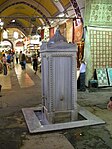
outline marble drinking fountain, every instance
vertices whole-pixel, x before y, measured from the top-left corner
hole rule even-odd
[[[67,43],[66,39],[61,35],[59,30],[58,28],[55,34],[49,41],[50,42],[44,42],[42,45],[40,50],[42,59],[41,71],[42,73],[42,105],[40,106],[28,108],[23,108],[22,111],[30,133],[44,132],[49,131],[67,129],[71,128],[87,126],[89,125],[104,124],[105,122],[77,104],[77,51],[77,47],[75,44]],[[81,119],[78,119],[80,115]]]

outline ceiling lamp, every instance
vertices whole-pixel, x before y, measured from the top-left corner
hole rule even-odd
[[[12,20],[11,22],[15,23],[16,20]]]
[[[60,0],[54,0],[54,2],[58,2]]]

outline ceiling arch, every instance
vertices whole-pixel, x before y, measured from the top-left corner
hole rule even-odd
[[[12,41],[11,41],[7,39],[3,39],[3,41],[8,41],[11,45],[11,49],[13,49],[13,45]]]
[[[65,13],[69,14],[69,17],[73,16],[71,17],[77,18],[75,17],[81,18],[81,15],[79,7],[77,1],[82,1],[80,0],[57,0],[59,1],[51,0],[1,0],[0,3],[0,16],[1,18],[4,22],[6,29],[10,24],[10,27],[17,26],[17,28],[19,28],[24,31],[25,34],[27,34],[31,33],[31,29],[32,30],[39,26],[48,25],[49,27],[51,26],[51,22],[50,19],[56,17],[61,13]],[[13,19],[17,20],[15,24],[10,21]],[[69,13],[72,8],[72,13],[73,14]]]
[[[22,25],[23,23],[23,27],[21,28],[25,28],[26,26],[26,29],[28,32],[31,27],[32,29],[32,26],[38,26],[36,27],[41,26],[42,26],[43,23],[42,23],[40,19],[35,19],[34,21],[31,15],[29,16],[28,12],[24,12],[24,10],[20,10],[19,13],[15,11],[15,8],[14,10],[15,6],[14,8],[10,7],[9,8],[3,11],[2,15],[5,15],[8,16],[3,19],[4,23],[5,22],[4,26],[6,29],[9,24],[15,25],[14,24],[16,25],[16,22],[21,22]],[[27,8],[30,12],[31,9],[31,11],[34,9],[30,8],[29,9]],[[21,7],[23,5],[17,5],[17,7]],[[15,20],[15,22],[13,23],[10,21]]]
[[[27,36],[29,33],[27,29],[26,30],[26,26],[22,26],[24,25],[20,23],[22,22],[16,21],[15,23],[11,22],[7,23],[7,27],[10,28],[16,28],[20,30]]]
[[[19,4],[26,5],[32,8],[40,14],[46,21],[49,26],[50,26],[50,23],[45,14],[43,14],[43,12],[39,9],[38,8],[38,7],[33,4],[35,3],[31,3],[31,1],[28,0],[27,2],[25,1],[19,0],[21,1],[15,0],[17,1],[11,1],[11,3],[7,4],[7,2],[4,3],[3,6],[0,7],[3,9],[0,9],[0,14],[2,14],[2,12],[11,7],[16,5],[17,6]],[[29,16],[30,14],[32,12],[29,12]],[[4,5],[5,3],[5,7],[3,7]],[[22,7],[21,6],[21,8],[22,8]],[[18,9],[19,9],[19,8],[18,7]],[[48,13],[47,12],[47,14],[48,14]],[[30,3],[29,3],[29,2],[30,2]]]

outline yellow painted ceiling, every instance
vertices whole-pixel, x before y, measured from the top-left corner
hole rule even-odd
[[[8,0],[0,0],[0,5],[7,1]]]
[[[60,0],[56,3],[55,0],[26,0],[28,1],[20,0],[0,0],[0,16],[3,22],[6,29],[9,25],[11,28],[11,26],[19,28],[21,31],[23,28],[25,33],[26,31],[26,34],[30,34],[27,32],[31,31],[32,27],[30,30],[29,28],[33,26],[38,26],[49,25],[50,27],[50,22],[49,18],[50,18],[54,17],[60,13],[59,9],[56,4],[60,3],[63,7],[64,9],[69,8],[67,7],[71,5],[70,0]],[[16,23],[15,24],[11,22],[14,18],[16,21]]]
[[[44,8],[46,8],[47,11],[52,15],[54,15],[57,11],[57,9],[53,3],[52,0],[36,0],[37,2],[41,4]]]

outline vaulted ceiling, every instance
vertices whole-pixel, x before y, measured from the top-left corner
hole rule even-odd
[[[56,20],[60,19],[58,17],[59,14],[63,13],[65,14],[63,18],[63,20],[65,16],[65,19],[71,17],[75,18],[76,17],[81,17],[81,14],[79,4],[81,4],[82,3],[79,1],[83,1],[84,4],[84,0],[4,0],[0,0],[0,17],[1,19],[4,23],[4,28],[17,28],[22,31],[25,35],[30,35],[33,30],[37,30],[38,27],[48,25],[50,28],[52,25],[52,20],[58,21]],[[14,20],[15,20],[15,22],[11,21]],[[77,2],[78,1],[80,2]]]

